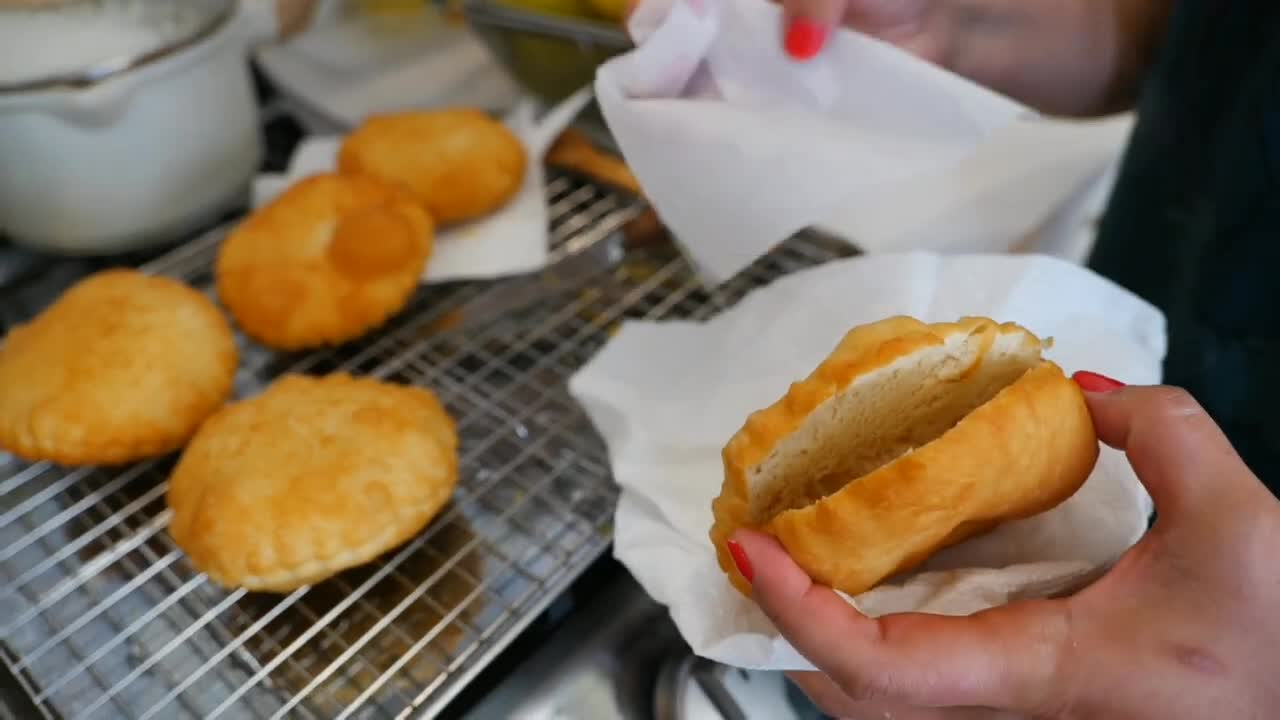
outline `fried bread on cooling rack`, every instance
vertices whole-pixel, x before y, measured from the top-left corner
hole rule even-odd
[[[15,328],[0,343],[0,446],[27,460],[48,460],[65,465],[117,465],[172,452],[186,442],[206,418],[224,403],[231,392],[238,359],[232,328],[211,300],[184,283],[131,270],[106,270],[81,280],[29,323]]]
[[[522,185],[527,161],[525,149],[519,139],[506,126],[476,109],[451,109],[445,110],[395,113],[370,117],[345,139],[339,153],[338,166],[343,174],[370,175],[388,181],[398,182],[409,188],[436,222],[445,225],[476,218],[497,210],[514,197]]]
[[[229,405],[209,419],[186,448],[170,479],[167,501],[173,513],[169,532],[200,570],[224,586],[283,593],[370,561],[420,532],[450,499],[457,480],[457,437],[454,422],[432,392],[420,388],[336,374],[323,377],[285,375],[256,398]]]
[[[241,222],[221,244],[215,269],[219,297],[244,332],[266,346],[289,351],[347,342],[381,325],[407,304],[418,284],[433,250],[434,224],[412,196],[399,186],[367,177],[322,174],[303,179]]]

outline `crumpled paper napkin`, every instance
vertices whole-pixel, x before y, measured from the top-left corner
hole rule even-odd
[[[1133,120],[1127,115],[1087,122],[1048,119],[1013,101],[879,40],[850,30],[835,32],[818,58],[800,64],[786,56],[781,47],[781,9],[767,0],[643,0],[629,22],[638,48],[600,67],[595,85],[601,107],[623,153],[658,212],[692,260],[712,282],[728,278],[794,232],[811,225],[845,237],[867,252],[927,249],[951,252],[1006,251],[1020,244],[1063,205],[1102,177],[1127,139]]]
[[[667,606],[682,635],[698,654],[728,664],[752,669],[797,670],[813,668],[776,631],[754,603],[734,590],[719,567],[708,534],[712,521],[710,502],[719,492],[723,475],[720,450],[749,414],[781,397],[791,382],[807,375],[851,327],[901,313],[934,323],[974,314],[1019,323],[1055,342],[1048,355],[1069,373],[1086,368],[1138,384],[1159,382],[1166,345],[1164,317],[1157,309],[1111,282],[1068,262],[1039,255],[949,255],[909,253],[861,256],[793,274],[749,295],[740,304],[707,322],[630,322],[571,380],[570,389],[607,443],[612,471],[622,490],[615,520],[615,554],[653,598]],[[1066,503],[1037,517],[1011,523],[935,555],[923,569],[852,599],[857,607],[874,616],[903,610],[963,615],[1025,597],[1040,597],[1076,588],[1106,568],[1144,533],[1153,506],[1123,455],[1105,447],[1098,464],[1085,486]]]

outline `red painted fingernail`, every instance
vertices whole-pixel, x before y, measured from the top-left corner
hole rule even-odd
[[[1097,373],[1085,371],[1079,371],[1072,375],[1074,381],[1086,392],[1103,393],[1113,392],[1127,386],[1124,383]]]
[[[785,38],[785,49],[792,58],[799,60],[809,60],[818,54],[825,44],[828,33],[827,28],[811,20],[804,18],[796,18],[790,22]]]
[[[734,541],[727,541],[727,546],[738,570],[741,575],[749,582],[753,582],[753,569],[749,559],[745,551],[740,544]]]

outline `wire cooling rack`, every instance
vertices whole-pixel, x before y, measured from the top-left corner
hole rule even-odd
[[[535,303],[484,322],[450,330],[460,307],[509,287],[509,283],[465,283],[425,288],[389,327],[346,347],[300,355],[279,355],[243,341],[237,395],[254,394],[284,371],[323,373],[340,369],[435,389],[457,420],[461,442],[460,484],[452,502],[421,535],[377,561],[284,596],[224,591],[194,569],[166,532],[165,483],[172,457],[113,470],[27,465],[0,454],[0,651],[6,666],[45,717],[316,717],[320,718],[429,716],[437,712],[609,545],[616,494],[603,445],[566,391],[566,379],[607,340],[616,323],[629,318],[707,318],[775,277],[849,253],[844,245],[802,235],[787,242],[739,276],[718,288],[705,288],[670,245],[642,246],[546,291]],[[566,176],[554,175],[549,184],[554,260],[615,239],[644,209],[639,203]],[[209,291],[217,235],[190,242],[148,267]]]

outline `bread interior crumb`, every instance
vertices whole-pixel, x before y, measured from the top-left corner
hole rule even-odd
[[[982,333],[954,334],[946,343],[914,352],[885,367],[862,376],[814,410],[796,431],[778,443],[764,461],[748,470],[753,521],[761,524],[785,510],[806,507],[885,465],[942,436],[976,408],[985,403],[1042,361],[1040,346],[1022,333],[999,333],[985,353]]]

